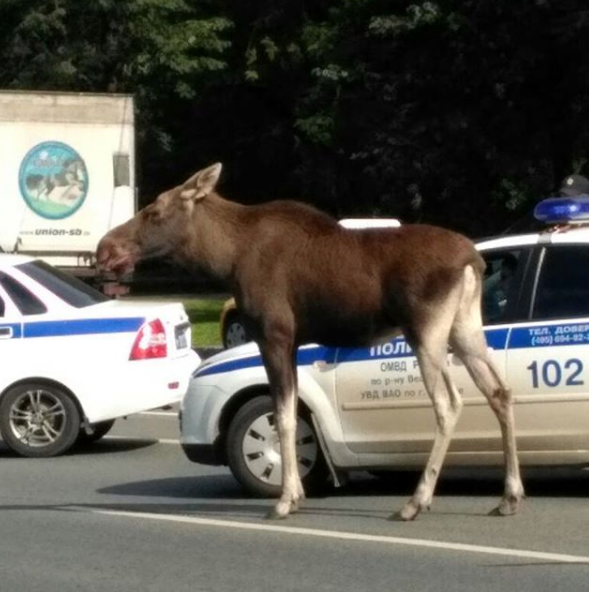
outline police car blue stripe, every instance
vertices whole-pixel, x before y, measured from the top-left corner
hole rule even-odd
[[[487,341],[489,347],[497,350],[506,349],[509,340],[509,349],[589,343],[589,323],[571,323],[555,325],[538,325],[510,330],[510,328],[487,329],[485,333]],[[325,361],[326,363],[359,362],[371,360],[407,357],[413,357],[414,353],[402,337],[383,344],[371,347],[359,348],[338,348],[318,346],[299,350],[296,363],[300,366],[309,365],[317,361]],[[251,356],[210,364],[196,370],[193,374],[193,378],[262,366],[262,361],[259,353]]]
[[[0,328],[5,329],[11,329],[12,333],[10,337],[4,337],[9,339],[12,338],[20,338],[22,335],[22,327],[20,323],[8,323],[6,324],[2,323],[1,325],[0,323]]]
[[[196,370],[192,375],[193,378],[225,373],[233,371],[262,366],[261,356],[259,354],[250,357],[237,359],[224,362],[210,364]]]
[[[23,338],[36,338],[81,335],[122,333],[127,332],[133,332],[139,330],[145,319],[142,317],[130,317],[128,318],[81,319],[64,320],[54,321],[42,321],[25,323],[23,329]]]
[[[255,354],[250,356],[217,363],[213,363],[197,369],[193,374],[193,378],[216,374],[226,373],[231,371],[264,366],[260,354]],[[297,354],[297,365],[301,366],[308,365],[320,360],[329,363],[334,363],[337,349],[320,346],[301,348]]]
[[[386,359],[399,358],[413,356],[413,352],[410,347],[403,338],[398,338],[387,342],[373,346],[369,348],[365,347],[355,348],[340,348],[337,354],[337,362],[354,362],[363,361],[371,359]]]
[[[552,325],[536,325],[529,327],[519,327],[513,329],[509,341],[509,349],[564,346],[569,345],[581,345],[589,343],[589,323],[563,323]]]
[[[509,328],[502,328],[500,329],[491,329],[485,330],[485,334],[488,346],[494,349],[503,349],[506,347],[509,334]]]

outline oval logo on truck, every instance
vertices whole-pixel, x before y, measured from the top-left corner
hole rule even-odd
[[[19,172],[19,183],[21,195],[27,204],[35,213],[44,218],[53,220],[67,218],[76,212],[82,205],[86,197],[88,189],[88,175],[86,165],[78,153],[68,145],[61,142],[52,141],[38,144],[27,153],[21,164]]]

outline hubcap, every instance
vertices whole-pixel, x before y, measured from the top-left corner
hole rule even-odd
[[[250,472],[259,480],[272,485],[280,486],[282,478],[282,468],[280,444],[273,413],[267,413],[252,422],[245,434],[242,447],[243,457]],[[304,478],[315,464],[318,452],[317,443],[315,436],[308,423],[303,419],[299,418],[297,422],[296,443],[297,458],[300,477]]]
[[[241,323],[237,322],[231,322],[227,328],[226,335],[226,343],[229,348],[238,346],[247,343],[247,338],[245,329]]]
[[[66,411],[62,403],[53,393],[41,389],[27,390],[17,398],[11,407],[9,413],[9,422],[12,433],[22,443],[31,447],[40,447],[49,445],[57,441],[63,433],[66,423]]]

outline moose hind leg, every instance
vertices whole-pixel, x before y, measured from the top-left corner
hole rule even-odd
[[[416,490],[411,498],[400,511],[392,515],[391,519],[404,521],[413,520],[424,509],[430,508],[435,488],[451,438],[462,408],[462,401],[459,393],[452,381],[446,365],[446,341],[436,343],[435,349],[438,351],[434,354],[425,348],[418,348],[417,356],[425,386],[433,404],[436,421],[436,429],[434,443],[426,466],[422,474]]]
[[[515,435],[515,425],[511,391],[502,381],[492,363],[488,358],[482,359],[475,357],[467,357],[465,363],[475,383],[486,397],[499,422],[501,428],[504,456],[505,476],[504,495],[498,507],[491,511],[492,515],[512,515],[518,512],[520,502],[525,496],[520,474]]]
[[[491,515],[512,515],[517,513],[521,501],[525,496],[520,474],[515,434],[515,425],[511,392],[503,380],[488,354],[485,340],[482,331],[458,331],[452,340],[457,355],[462,360],[478,389],[483,393],[499,422],[502,436],[505,471],[504,495],[498,507],[491,511]]]

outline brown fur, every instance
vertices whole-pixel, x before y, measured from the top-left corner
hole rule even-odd
[[[181,262],[197,262],[230,286],[252,334],[260,346],[275,401],[281,438],[289,439],[283,444],[284,466],[283,495],[275,511],[280,518],[295,510],[303,494],[298,476],[293,476],[294,435],[291,399],[296,388],[295,351],[300,344],[314,342],[337,346],[367,345],[403,332],[418,356],[426,384],[436,410],[439,426],[454,425],[460,409],[459,397],[445,369],[446,346],[450,339],[485,395],[494,398],[497,391],[506,404],[497,414],[505,429],[504,442],[515,482],[504,499],[524,495],[519,480],[508,391],[488,361],[480,317],[480,295],[484,263],[471,241],[451,231],[425,225],[408,225],[397,228],[353,230],[343,228],[332,218],[307,205],[290,201],[276,201],[253,207],[229,202],[214,192],[221,165],[215,165],[197,173],[183,185],[166,192],[127,223],[110,231],[99,243],[97,259],[101,267],[123,273],[145,256],[168,255]],[[430,500],[438,471],[452,430],[440,429],[440,444],[436,444],[419,490],[400,516],[411,520]],[[450,397],[452,418],[447,421],[444,400]],[[448,389],[439,390],[444,381]]]

